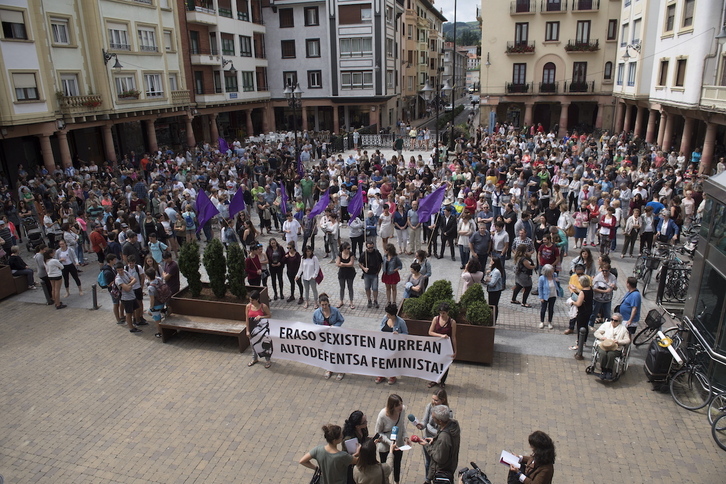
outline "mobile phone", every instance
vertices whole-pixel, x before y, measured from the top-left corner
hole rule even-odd
[[[378,433],[377,433],[373,436],[373,440],[375,441],[379,439],[380,438],[380,434]]]

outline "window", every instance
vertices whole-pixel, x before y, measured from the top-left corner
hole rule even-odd
[[[265,45],[265,40],[264,33],[257,32],[253,33],[254,47],[254,54],[255,58],[259,58],[263,59],[266,58]]]
[[[721,74],[718,85],[721,86],[726,86],[726,61],[725,63],[722,56],[722,58]]]
[[[559,30],[560,24],[559,20],[554,22],[546,22],[545,41],[559,41]]]
[[[296,58],[295,44],[295,40],[282,40],[281,43],[281,58]]]
[[[240,48],[240,56],[247,57],[252,57],[252,38],[248,36],[239,36]]]
[[[388,57],[394,57],[395,51],[395,44],[394,40],[390,38],[386,38],[386,53]]]
[[[407,90],[412,91],[414,88],[414,84],[415,76],[407,76]]]
[[[174,47],[172,32],[168,31],[164,31],[163,35],[164,41],[164,47],[166,52],[171,52],[175,50]]]
[[[683,87],[685,82],[686,67],[687,59],[678,59],[676,66],[676,73],[674,86],[678,87]]]
[[[305,7],[304,12],[305,26],[315,26],[319,25],[319,20],[318,7]]]
[[[562,9],[561,4],[561,0],[547,0],[546,11],[561,11]]]
[[[658,84],[660,86],[664,86],[667,84],[667,80],[669,65],[669,60],[661,60],[659,73]]]
[[[123,95],[128,92],[137,90],[136,89],[135,77],[132,75],[126,75],[122,76],[116,76],[114,79],[115,84],[117,93],[119,96]]]
[[[234,39],[232,35],[226,34],[222,34],[221,40],[222,48],[222,54],[225,55],[234,56],[235,52]]]
[[[141,28],[138,30],[139,44],[139,50],[146,52],[157,52],[158,50],[155,37],[155,32],[153,29],[145,28]]]
[[[368,37],[363,38],[344,38],[340,39],[340,55],[343,56],[368,55],[372,55],[372,38]]]
[[[293,8],[281,8],[278,10],[279,16],[279,28],[294,28],[294,23]]]
[[[635,85],[637,66],[637,62],[630,62],[628,66],[628,76],[627,85],[630,87],[636,86]]]
[[[216,32],[211,32],[210,34],[209,32],[210,51],[212,55],[218,55],[218,46]]]
[[[387,6],[385,10],[385,15],[386,23],[390,25],[392,25],[394,20],[394,11],[392,7]]]
[[[528,40],[528,23],[524,22],[525,23],[515,23],[515,45],[520,45],[527,44]]]
[[[373,88],[373,71],[345,71],[341,73],[341,87],[344,89],[368,89]]]
[[[13,73],[12,76],[17,101],[24,101],[39,100],[39,96],[35,74],[36,73]]]
[[[283,87],[291,86],[295,86],[298,82],[297,73],[296,71],[286,71],[288,72],[283,72]]]
[[[616,19],[611,19],[608,21],[607,36],[607,40],[617,40],[617,32],[618,20]]]
[[[173,73],[168,75],[170,76],[168,78],[169,82],[169,90],[170,92],[177,91],[178,89],[178,75]]]
[[[675,22],[675,18],[676,6],[675,4],[671,4],[666,7],[665,24],[664,28],[664,32],[669,32],[673,31]]]
[[[199,71],[195,71],[194,74],[194,80],[195,94],[200,94],[198,95],[204,94],[204,89],[203,72]]]
[[[50,18],[52,34],[53,43],[60,45],[70,45],[69,27],[68,19],[54,18]]]
[[[612,77],[613,63],[609,61],[605,63],[604,72],[604,76],[603,76],[605,80],[612,80]]]
[[[695,0],[685,0],[684,5],[683,19],[682,24],[682,28],[688,28],[693,26],[693,17],[695,4]]]
[[[395,86],[395,80],[394,71],[392,70],[387,70],[386,75],[386,84],[388,89],[393,89]]]
[[[321,56],[320,49],[320,39],[307,39],[306,42],[306,55],[308,58],[319,57]]]
[[[573,62],[573,83],[585,83],[587,78],[587,62]]]
[[[80,94],[77,74],[61,74],[60,78],[62,90],[63,94],[68,97],[79,96]]]
[[[322,88],[322,73],[319,69],[315,71],[307,71],[308,81],[308,88],[315,89]]]
[[[189,31],[190,45],[190,54],[200,54],[201,52],[200,46],[199,31]]]
[[[258,66],[256,69],[256,81],[257,91],[268,91],[267,67]]]
[[[366,4],[362,5],[343,5],[339,6],[339,24],[344,25],[366,23],[370,22],[372,13],[371,12],[370,4]]]
[[[3,35],[4,39],[19,39],[26,40],[28,39],[23,12],[12,10],[4,10],[0,10],[0,21],[2,25]]]
[[[146,97],[151,98],[164,96],[163,87],[161,78],[161,74],[145,74],[144,78],[146,90]]]
[[[556,67],[554,63],[549,62],[544,65],[543,69],[542,84],[552,85],[555,83],[556,77]]]
[[[126,25],[120,24],[109,24],[108,28],[109,30],[109,48],[117,50],[130,50],[130,47],[128,38],[128,34]]]
[[[625,47],[628,45],[629,33],[629,24],[623,24],[621,31],[621,38],[620,47]]]
[[[513,66],[513,72],[512,83],[516,85],[521,85],[526,84],[526,63],[514,63]]]
[[[254,91],[254,72],[250,71],[242,72],[242,76],[243,92],[249,92]]]
[[[632,27],[632,44],[636,45],[640,43],[640,33],[642,21],[641,19],[637,19],[633,21]]]
[[[238,82],[237,73],[232,73],[225,70],[224,75],[225,92],[231,92],[235,93],[239,91],[238,86]]]
[[[617,73],[617,77],[616,84],[622,87],[624,75],[624,63],[619,63]]]
[[[577,21],[576,38],[576,43],[589,43],[590,39],[591,22],[588,20],[584,21]]]
[[[407,27],[407,38],[410,40],[414,39],[413,38],[413,26],[412,24],[408,24]]]

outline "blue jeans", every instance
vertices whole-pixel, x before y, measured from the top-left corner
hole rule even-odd
[[[611,301],[603,302],[593,301],[593,311],[588,324],[591,327],[593,327],[598,314],[598,313],[602,311],[603,317],[605,319],[609,319],[611,316]]]
[[[469,247],[461,245],[459,245],[459,251],[461,260],[461,264],[462,266],[466,266],[469,260],[470,256],[470,251]]]
[[[76,253],[77,259],[79,264],[83,264],[85,263],[83,247],[83,244],[79,241],[76,247]]]

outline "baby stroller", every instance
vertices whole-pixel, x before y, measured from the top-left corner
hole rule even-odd
[[[27,238],[26,248],[30,253],[34,253],[36,248],[44,242],[43,234],[35,217],[30,216],[23,218],[22,222]]]
[[[615,358],[612,370],[612,379],[608,380],[602,380],[600,381],[611,382],[617,381],[628,368],[629,355],[632,344],[627,344],[622,351],[622,355]],[[585,370],[587,374],[593,374],[600,377],[601,373],[595,372],[599,358],[598,349],[600,344],[600,340],[595,339],[592,350],[592,360],[589,366]],[[611,324],[611,320],[606,320],[604,324]]]

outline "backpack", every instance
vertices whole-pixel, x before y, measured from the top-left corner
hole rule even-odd
[[[156,289],[155,303],[160,304],[166,304],[170,299],[172,295],[170,287],[162,280],[154,285]]]
[[[103,289],[107,289],[109,286],[109,279],[108,274],[111,270],[110,266],[104,265],[101,269],[98,275],[97,280],[98,286]],[[116,276],[112,274],[110,279],[112,282],[115,277]]]
[[[188,229],[194,229],[195,227],[195,225],[193,217],[190,215],[184,215],[184,218],[187,230]]]

